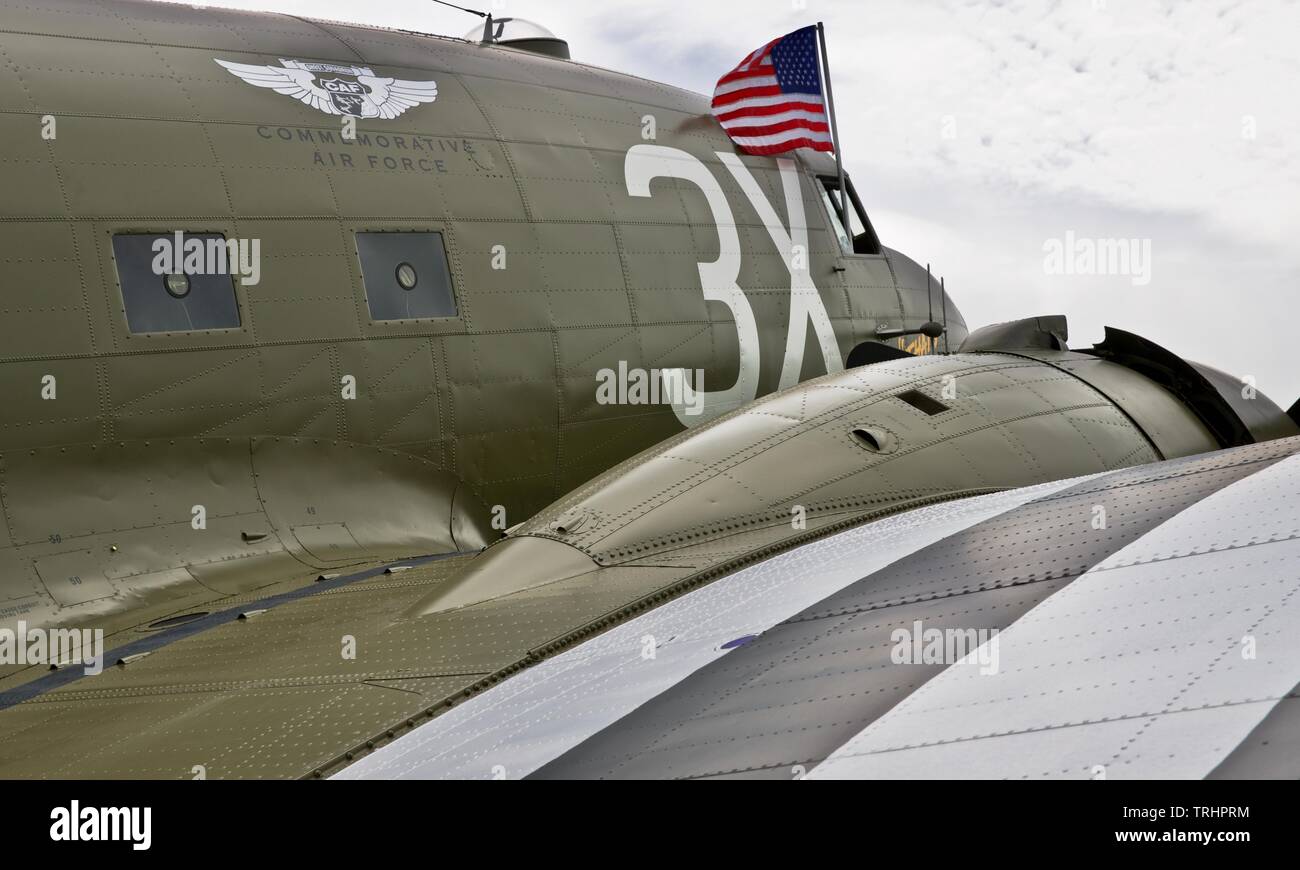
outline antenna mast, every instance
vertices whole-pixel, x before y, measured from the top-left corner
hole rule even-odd
[[[946,308],[946,297],[945,278],[941,276],[942,321],[945,350],[945,354],[951,353],[950,349],[947,329]]]
[[[927,322],[933,322],[933,300],[932,289],[931,266],[928,262],[926,267],[927,277],[927,291],[928,313]]]
[[[482,41],[484,43],[490,43],[494,41],[492,31],[493,19],[491,13],[487,13],[477,10],[457,5],[446,0],[433,0],[433,2],[461,11],[473,14],[485,19],[485,23]]]

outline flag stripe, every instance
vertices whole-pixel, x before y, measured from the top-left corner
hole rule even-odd
[[[809,104],[820,108],[823,104],[820,97],[797,94],[781,94],[775,95],[749,97],[729,104],[718,111],[728,114],[744,109],[752,108],[781,107]],[[715,112],[715,116],[719,113]]]
[[[720,113],[734,111],[749,105],[772,105],[789,104],[799,102],[812,104],[820,108],[825,108],[819,95],[798,93],[782,93],[777,86],[759,88],[752,88],[730,95],[715,99],[713,106],[715,116]],[[750,100],[762,102],[751,103]]]
[[[767,72],[766,74],[719,85],[714,94],[714,104],[716,105],[721,98],[736,94],[742,94],[747,91],[765,90],[769,93],[779,94],[783,93],[780,88],[776,77]],[[741,97],[731,97],[736,100]]]
[[[779,134],[775,136],[755,137],[741,137],[734,140],[738,146],[744,149],[746,153],[757,155],[769,155],[783,153],[801,147],[805,147],[820,151],[832,151],[830,137],[819,134],[807,134],[802,131],[792,133]]]
[[[747,145],[769,145],[796,138],[803,137],[819,141],[830,142],[830,136],[828,132],[814,132],[798,129],[774,133],[769,135],[757,134],[748,134],[734,137],[738,144]]]
[[[772,67],[767,64],[760,64],[747,69],[743,69],[732,71],[719,80],[719,85],[759,77],[771,77],[774,82],[775,80]]]
[[[746,120],[750,119],[776,122],[797,116],[812,121],[824,120],[825,116],[821,104],[805,102],[784,102],[766,106],[744,107],[717,114],[717,118],[724,128],[738,120]]]
[[[747,154],[755,156],[770,156],[782,154],[798,148],[808,148],[815,151],[832,152],[833,148],[830,143],[820,143],[807,139],[801,138],[770,146],[745,146],[742,150]]]
[[[768,52],[777,40],[773,40],[750,54],[745,59],[737,68],[747,68],[757,62],[763,60],[769,59]]]
[[[806,133],[829,133],[829,126],[824,122],[811,122],[803,118],[794,118],[785,121],[755,125],[747,125],[739,124],[731,126],[724,125],[724,128],[733,139],[777,134],[792,131],[802,131]]]

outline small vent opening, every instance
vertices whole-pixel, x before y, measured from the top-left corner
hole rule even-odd
[[[930,416],[936,415],[949,410],[948,406],[917,390],[909,390],[896,395],[896,397]]]
[[[580,512],[572,511],[566,513],[554,521],[551,525],[551,530],[562,536],[575,533],[581,529],[586,523],[586,516]]]
[[[872,452],[886,454],[894,452],[897,448],[897,441],[891,434],[881,429],[861,427],[852,429],[850,435],[858,445]]]

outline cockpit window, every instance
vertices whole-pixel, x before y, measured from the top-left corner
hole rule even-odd
[[[849,253],[877,255],[881,254],[880,243],[850,180],[846,176],[845,181],[849,195],[847,212],[848,228],[843,224],[839,207],[840,195],[838,176],[820,176],[822,200],[834,231],[844,252]]]
[[[241,324],[232,276],[239,263],[237,252],[232,263],[228,244],[223,235],[208,233],[176,233],[172,234],[117,234],[112,239],[114,257],[129,331],[133,334],[180,332],[239,328]]]
[[[356,242],[370,314],[375,321],[388,321],[456,317],[457,311],[442,232],[357,232]]]
[[[841,216],[830,188],[822,184],[821,191],[823,203],[831,222],[832,228],[838,239],[842,250],[850,253],[853,249],[852,239],[842,223]]]

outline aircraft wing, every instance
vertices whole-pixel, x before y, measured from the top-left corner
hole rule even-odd
[[[406,561],[390,572],[378,564],[281,595],[224,599],[203,619],[118,642],[103,675],[78,680],[74,669],[44,673],[0,694],[0,775],[67,777],[774,777],[953,777],[1296,776],[1300,624],[1300,437],[907,509],[827,535],[697,584],[683,565],[606,567],[471,606],[417,616],[419,605],[472,560],[466,556]],[[970,663],[926,660],[927,630],[985,631]],[[914,661],[898,661],[901,636],[922,649]],[[1106,508],[1105,528],[1094,528],[1097,505]]]
[[[1300,437],[925,507],[830,535],[736,572],[583,642],[483,693],[342,770],[342,778],[952,778],[1108,778],[1297,777],[1300,720]],[[978,630],[982,645],[963,662],[929,662],[933,632]],[[1093,526],[1094,505],[1106,508],[1106,527]]]
[[[356,448],[272,441],[232,444],[227,488],[250,487],[249,511],[225,522],[270,530],[246,546],[281,542],[281,560],[219,558],[187,569],[187,583],[123,586],[89,604],[116,609],[105,672],[11,665],[0,676],[0,777],[616,776],[1178,776],[1287,771],[1296,665],[1300,436],[1257,438],[1215,388],[1186,369],[1165,387],[1147,378],[1176,370],[1162,351],[1120,333],[1091,354],[1023,347],[891,360],[807,381],[660,443],[589,481],[473,556],[434,547],[471,541],[460,491],[412,460],[383,455],[380,475],[355,469]],[[316,460],[314,526],[292,511],[299,463]],[[316,582],[301,576],[314,549],[339,561]],[[1256,407],[1267,427],[1295,426],[1274,405]],[[388,562],[423,541],[434,557]],[[352,549],[327,549],[347,529]]]

